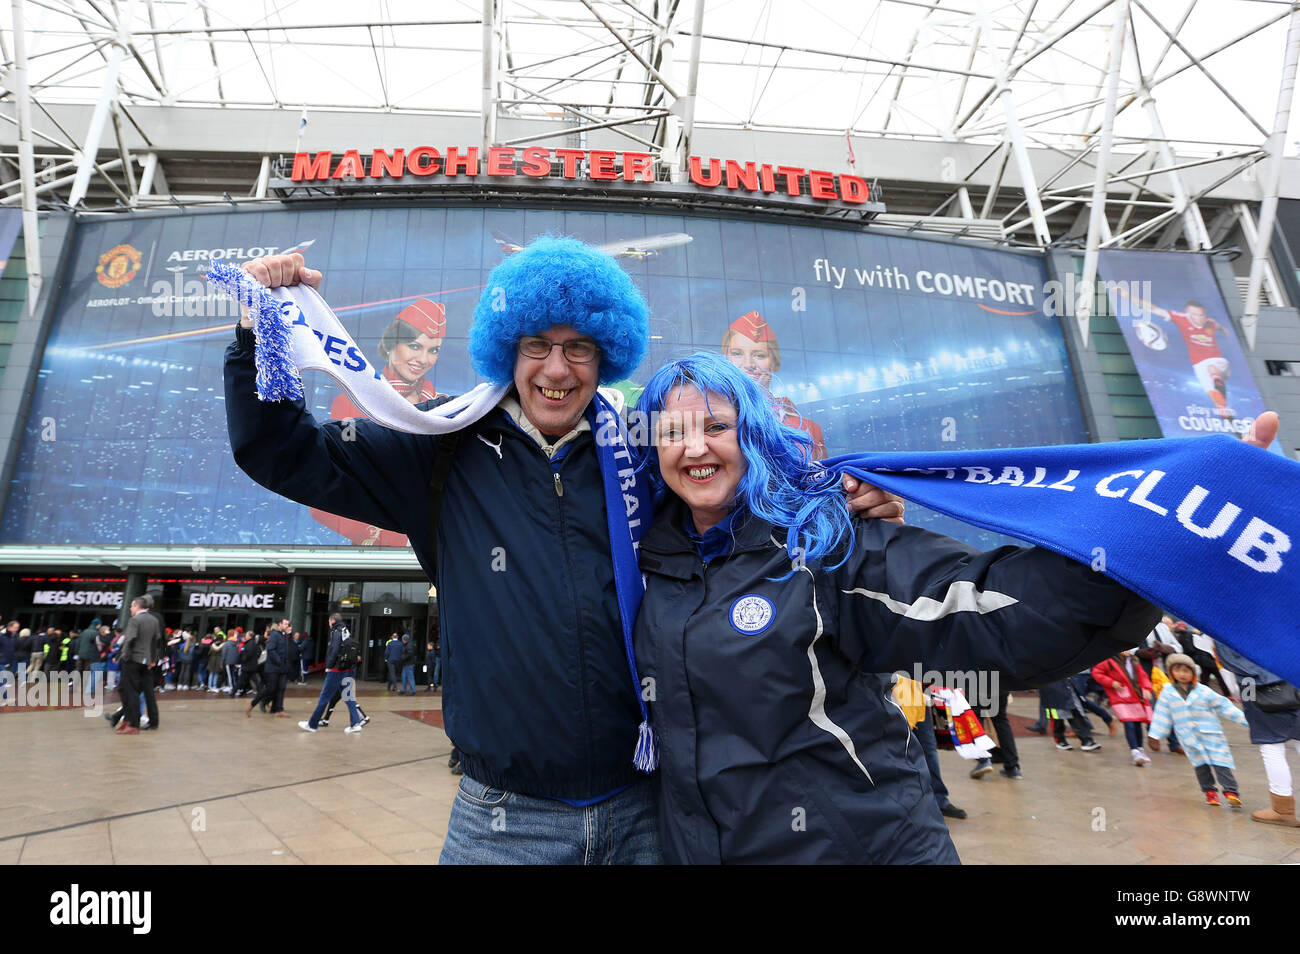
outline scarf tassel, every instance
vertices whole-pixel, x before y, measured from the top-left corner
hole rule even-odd
[[[639,727],[639,735],[634,757],[634,764],[637,769],[645,773],[649,773],[656,770],[658,763],[658,741],[653,727],[648,720],[642,722]]]
[[[219,261],[208,270],[207,278],[210,283],[228,294],[249,310],[256,340],[255,357],[257,394],[261,401],[298,400],[304,397],[301,375],[292,357],[290,330],[282,319],[280,302],[262,285],[237,266]]]

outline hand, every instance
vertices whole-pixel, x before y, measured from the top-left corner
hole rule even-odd
[[[1244,439],[1245,443],[1263,449],[1267,449],[1276,437],[1279,424],[1278,414],[1272,411],[1266,411],[1256,418]]]
[[[1116,680],[1112,680],[1111,685],[1115,690],[1119,691],[1123,691],[1123,685],[1120,681]]]
[[[1143,698],[1148,702],[1152,701],[1152,694],[1151,690],[1142,689]]]
[[[286,255],[275,255],[254,259],[243,265],[243,270],[260,283],[270,288],[289,287],[304,283],[317,290],[323,279],[323,274],[306,267],[304,258],[299,252]],[[242,309],[241,326],[247,328],[253,327],[246,309]]]
[[[847,502],[849,510],[852,515],[864,518],[880,519],[902,525],[904,521],[905,504],[902,498],[846,475],[843,478],[843,486],[848,497]]]
[[[1149,737],[1148,740],[1150,747],[1153,751],[1160,751],[1160,745],[1159,740]]]

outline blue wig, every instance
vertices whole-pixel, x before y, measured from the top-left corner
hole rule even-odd
[[[839,483],[812,459],[812,441],[805,432],[782,425],[769,399],[756,382],[728,360],[713,353],[700,352],[660,367],[647,383],[636,410],[653,420],[672,394],[682,387],[696,387],[709,399],[718,395],[737,409],[739,447],[747,460],[747,471],[737,487],[735,504],[776,526],[787,528],[786,547],[791,556],[810,564],[832,553],[846,538],[850,548],[839,560],[847,559],[852,547],[851,523],[844,494]],[[652,446],[647,460],[656,478],[662,482],[657,452]]]
[[[475,371],[494,385],[512,381],[519,338],[540,333],[555,325],[568,325],[593,338],[601,349],[599,381],[608,384],[628,377],[642,361],[648,345],[649,308],[630,277],[611,256],[572,238],[545,237],[537,239],[522,251],[505,259],[492,272],[475,311],[469,338],[469,352]]]

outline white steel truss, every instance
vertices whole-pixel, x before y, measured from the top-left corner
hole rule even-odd
[[[112,211],[158,202],[263,201],[273,152],[364,145],[314,142],[310,123],[335,114],[371,114],[416,130],[430,118],[477,120],[480,145],[582,144],[591,136],[655,155],[659,179],[681,180],[697,143],[755,151],[794,132],[834,159],[839,171],[858,171],[855,149],[883,155],[905,143],[936,162],[861,171],[880,178],[892,212],[907,212],[913,227],[939,226],[1026,245],[1082,244],[1090,264],[1103,247],[1210,247],[1202,204],[1262,203],[1254,256],[1266,253],[1282,172],[1297,44],[1296,2],[1268,0],[878,0],[851,5],[815,0],[400,0],[353,3],[313,0],[15,0],[0,16],[0,50],[6,78],[0,104],[0,204]],[[213,151],[245,154],[231,185],[168,192],[178,128],[197,115],[210,130]],[[238,145],[248,132],[234,118],[285,131],[284,146]],[[14,34],[20,10],[27,31]],[[1259,120],[1271,106],[1272,128]]]

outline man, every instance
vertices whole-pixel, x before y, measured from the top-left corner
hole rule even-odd
[[[263,646],[253,631],[249,630],[246,634],[239,653],[239,664],[240,680],[238,690],[235,695],[241,697],[251,692],[257,692],[261,684],[258,680],[260,668],[258,661],[262,651]]]
[[[391,633],[389,641],[385,644],[384,655],[388,676],[387,692],[393,692],[400,682],[399,670],[402,663],[402,644],[396,633]]]
[[[1225,330],[1223,326],[1209,317],[1205,306],[1197,300],[1187,300],[1184,312],[1163,308],[1140,298],[1134,298],[1135,303],[1151,314],[1175,325],[1184,339],[1189,359],[1198,382],[1214,406],[1216,415],[1226,420],[1233,418],[1234,412],[1227,406],[1226,389],[1231,369],[1216,340],[1217,333]],[[1122,297],[1132,298],[1121,284],[1115,289]]]
[[[147,595],[134,598],[129,606],[131,615],[120,649],[121,680],[119,690],[125,718],[115,729],[118,734],[139,734],[141,718],[139,707],[140,693],[144,695],[150,730],[158,729],[158,710],[154,693],[154,679],[151,670],[161,657],[163,646],[162,630],[157,616],[150,612],[153,600]]]
[[[401,644],[402,650],[400,659],[401,673],[401,694],[415,695],[415,680],[414,676],[415,654],[415,648],[411,642],[411,637],[408,632],[402,635]]]
[[[267,704],[271,705],[271,714],[282,717],[288,717],[283,708],[283,696],[289,670],[289,637],[290,621],[282,618],[276,626],[270,629],[265,649],[267,658],[262,670],[263,679],[261,688],[249,703],[246,709],[246,716],[250,717],[255,706],[260,705],[265,713]]]
[[[226,679],[226,684],[222,691],[233,697],[237,690],[239,649],[236,639],[222,636],[219,638],[220,648],[220,663],[225,673]]]
[[[272,403],[257,400],[252,322],[241,319],[225,365],[227,419],[235,460],[255,481],[300,503],[404,533],[441,598],[443,648],[457,662],[445,674],[444,716],[448,734],[460,751],[463,774],[441,859],[448,863],[653,863],[662,859],[649,780],[631,764],[642,714],[621,634],[600,464],[587,412],[601,380],[613,383],[633,373],[648,347],[648,312],[636,287],[612,258],[571,240],[543,239],[499,265],[490,278],[471,330],[470,353],[477,371],[493,383],[514,385],[496,408],[453,438],[403,434],[366,421],[318,424],[301,401]],[[244,268],[266,286],[321,283],[297,254],[254,260]],[[853,504],[868,516],[898,517],[902,504],[869,488]],[[493,807],[509,797],[512,823],[502,830]],[[426,489],[437,470],[443,482],[435,510]]]
[[[90,625],[81,631],[77,640],[74,653],[74,658],[77,672],[83,674],[91,671],[91,664],[96,661],[95,645],[98,634],[98,628],[101,622],[99,618],[94,618]],[[93,674],[91,684],[93,692]]]
[[[315,661],[314,650],[314,642],[309,633],[304,632],[300,634],[299,652],[300,660],[300,671],[299,686],[306,686],[310,668]]]
[[[325,681],[316,707],[309,719],[298,723],[300,729],[315,733],[320,725],[329,723],[322,719],[327,707],[331,710],[340,696],[346,701],[351,717],[350,725],[345,730],[345,734],[358,734],[369,720],[361,711],[356,702],[355,691],[355,667],[359,659],[359,646],[343,622],[340,613],[333,613],[329,619],[331,626],[330,639],[326,657]]]
[[[427,687],[425,691],[430,692],[435,688],[436,671],[438,654],[434,642],[431,640],[427,642],[425,662],[425,671]]]

